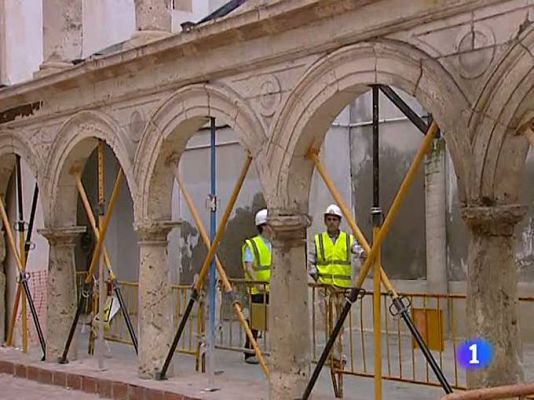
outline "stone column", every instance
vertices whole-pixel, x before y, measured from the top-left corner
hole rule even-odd
[[[441,138],[434,141],[432,150],[427,156],[425,160],[425,186],[426,242],[427,275],[428,291],[435,293],[447,293],[448,289],[447,262],[446,219],[446,190],[445,159],[446,153],[445,140]]]
[[[469,336],[483,338],[490,342],[494,349],[494,360],[488,368],[467,374],[467,383],[469,388],[489,387],[516,383],[522,381],[523,377],[518,319],[517,268],[515,260],[515,245],[514,228],[526,212],[526,207],[518,205],[508,205],[506,206],[480,207],[469,207],[462,209],[462,215],[469,229],[467,300],[467,324]]]
[[[172,31],[171,0],[135,0],[136,31],[127,45],[127,47],[136,47],[169,35]]]
[[[59,71],[72,66],[72,60],[82,59],[82,38],[83,34],[82,25],[82,0],[43,0],[43,63],[35,76],[41,76]]]
[[[273,242],[273,254],[269,318],[269,330],[272,342],[272,348],[270,384],[270,399],[275,400],[299,398],[303,392],[310,374],[311,358],[311,342],[309,310],[305,245],[306,235],[306,230],[311,224],[310,218],[306,215],[279,215],[269,216],[269,223],[274,232]]]
[[[139,279],[139,313],[138,324],[139,340],[138,375],[142,378],[155,378],[155,372],[160,369],[169,350],[172,339],[174,323],[173,325],[169,266],[168,265],[167,247],[168,243],[167,236],[174,225],[170,222],[155,222],[153,223],[137,225],[136,230],[139,237],[140,264]]]
[[[64,228],[44,229],[37,231],[48,240],[49,248],[48,282],[47,295],[46,346],[47,344],[46,359],[50,362],[56,362],[63,352],[69,331],[76,311],[77,303],[75,256],[75,248],[79,235],[85,231],[86,227],[68,227]],[[77,358],[77,343],[74,339],[69,350],[68,359],[71,361]]]

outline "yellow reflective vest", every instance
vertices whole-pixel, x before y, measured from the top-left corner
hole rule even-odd
[[[352,287],[352,275],[351,248],[354,241],[354,237],[345,232],[341,231],[334,245],[327,232],[315,235],[315,245],[317,256],[317,266],[319,278],[318,282],[324,284],[333,285],[344,288]]]
[[[242,262],[244,268],[245,260],[245,256],[246,248],[249,248],[253,256],[253,268],[255,272],[257,281],[268,283],[270,282],[271,272],[271,252],[264,240],[260,235],[254,237],[246,240],[242,248]],[[257,288],[252,287],[250,291],[251,294],[256,294],[261,293]],[[251,282],[251,278],[245,268],[245,279]],[[270,285],[265,285],[266,292],[270,292]]]

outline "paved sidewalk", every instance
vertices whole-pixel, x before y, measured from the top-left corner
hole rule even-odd
[[[74,391],[51,385],[45,385],[29,380],[14,377],[10,375],[0,374],[0,399],[10,400],[14,399],[27,400],[58,400],[62,399],[73,400],[95,400],[100,398],[96,395],[89,394],[78,391]]]

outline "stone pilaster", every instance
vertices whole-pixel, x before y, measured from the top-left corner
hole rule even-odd
[[[80,234],[86,231],[86,227],[72,227],[37,230],[48,240],[49,246],[48,282],[47,297],[47,308],[46,341],[47,346],[46,357],[47,361],[55,362],[62,354],[75,313],[77,305],[76,274],[75,261],[75,247]],[[71,361],[77,358],[77,342],[75,336],[69,350],[68,359]]]
[[[142,378],[155,378],[155,372],[160,369],[169,350],[173,333],[173,326],[170,279],[167,251],[168,240],[167,236],[175,224],[171,222],[155,222],[136,225],[136,229],[139,239],[140,262],[139,281],[139,305],[138,332],[139,340],[138,375]]]
[[[425,157],[425,193],[426,235],[426,254],[428,291],[435,293],[448,293],[447,261],[446,220],[446,174],[445,176],[446,165],[445,161],[446,157],[445,139],[439,138],[434,141],[432,151]]]
[[[139,46],[167,36],[171,33],[172,27],[171,12],[172,4],[172,0],[135,0],[136,31],[129,42],[126,44],[126,48]]]
[[[306,215],[277,215],[269,216],[269,224],[274,231],[273,244],[273,253],[269,321],[272,348],[270,384],[270,400],[299,398],[302,394],[310,374],[311,358],[311,340],[308,295],[305,245],[306,241],[306,229],[311,225],[311,219]]]
[[[509,205],[505,206],[481,207],[467,207],[462,210],[462,215],[469,229],[467,300],[467,317],[468,334],[472,337],[480,337],[489,341],[494,349],[494,360],[488,368],[468,373],[467,378],[468,387],[475,388],[512,384],[522,381],[523,375],[521,360],[521,350],[518,320],[517,268],[515,260],[515,245],[514,228],[526,213],[526,207],[519,205]]]
[[[82,0],[43,0],[43,64],[41,64],[40,69],[35,75],[41,76],[56,72],[72,66],[72,61],[82,58],[83,31],[82,22]]]

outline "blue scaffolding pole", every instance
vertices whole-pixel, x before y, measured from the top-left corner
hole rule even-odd
[[[215,359],[216,320],[216,285],[217,281],[216,276],[215,256],[209,269],[209,316],[207,345],[208,367],[208,385],[210,390],[216,390],[215,383],[215,370],[216,366]],[[216,233],[217,224],[216,217],[217,200],[216,199],[216,131],[215,118],[210,117],[210,158],[211,172],[210,209],[210,242],[213,243]]]

